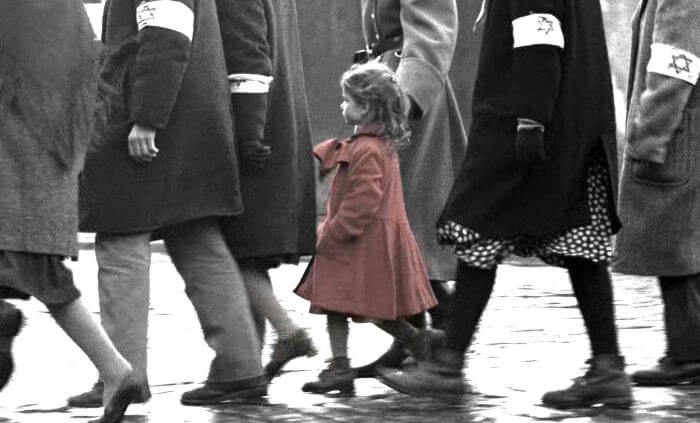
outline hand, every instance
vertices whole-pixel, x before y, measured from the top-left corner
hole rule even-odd
[[[532,127],[530,128],[522,128],[518,129],[515,140],[515,153],[517,161],[524,166],[535,166],[543,163],[546,158],[544,146],[544,129],[539,127]]]
[[[264,169],[271,155],[271,147],[262,143],[261,141],[257,140],[253,141],[244,141],[240,142],[240,152],[242,160],[244,164],[260,170]]]
[[[152,128],[135,123],[132,128],[128,136],[128,146],[129,154],[133,160],[142,163],[150,162],[157,156],[158,150],[155,145],[156,130]]]

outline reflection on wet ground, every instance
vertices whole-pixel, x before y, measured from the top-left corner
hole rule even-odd
[[[165,256],[155,253],[152,269],[152,301],[149,334],[149,365],[153,399],[147,404],[131,406],[124,421],[130,423],[148,423],[309,422],[535,422],[539,421],[594,422],[677,422],[700,421],[700,387],[654,388],[635,388],[636,405],[629,410],[595,408],[569,411],[552,410],[538,405],[544,391],[568,386],[570,379],[581,374],[588,356],[588,344],[565,271],[555,268],[532,266],[503,266],[499,271],[495,294],[484,317],[479,334],[468,356],[467,377],[474,391],[464,403],[458,406],[400,395],[371,379],[357,380],[355,397],[343,398],[302,393],[301,384],[314,379],[330,354],[323,317],[307,314],[307,304],[290,292],[303,271],[303,266],[285,266],[272,272],[275,288],[283,304],[299,323],[310,330],[320,351],[317,357],[294,360],[273,383],[265,400],[254,404],[229,404],[217,407],[186,407],[179,404],[180,395],[198,384],[205,377],[211,354],[202,340],[193,309],[184,295],[182,282]],[[0,422],[26,423],[87,422],[99,416],[100,410],[66,408],[65,397],[91,387],[96,373],[82,354],[53,323],[41,304],[31,301],[21,304],[29,320],[16,343],[17,370],[11,382],[0,395]],[[615,290],[620,340],[630,371],[653,365],[664,349],[660,300],[654,279],[615,275]],[[364,364],[379,355],[390,343],[389,338],[373,326],[357,324],[351,327],[350,352],[354,364]],[[80,262],[71,264],[85,299],[93,311],[97,312],[94,254],[83,250]],[[266,339],[265,356],[269,355],[274,333]]]

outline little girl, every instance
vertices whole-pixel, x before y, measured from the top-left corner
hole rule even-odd
[[[354,135],[345,140],[331,139],[320,144],[313,150],[321,163],[321,174],[336,169],[330,190],[326,216],[318,229],[317,253],[295,292],[311,302],[312,312],[325,313],[333,357],[327,369],[321,372],[319,380],[305,384],[302,391],[324,393],[337,390],[346,395],[354,391],[354,373],[350,367],[347,351],[348,317],[356,321],[370,321],[393,336],[412,355],[421,355],[429,342],[437,342],[440,338],[438,332],[417,329],[403,319],[435,306],[437,302],[430,287],[424,264],[406,216],[396,148],[408,140],[407,118],[408,102],[398,84],[396,76],[388,67],[377,62],[353,65],[341,78],[343,102],[341,108],[345,122],[356,126]]]

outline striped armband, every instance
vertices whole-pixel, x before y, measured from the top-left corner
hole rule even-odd
[[[549,45],[557,47],[564,48],[564,37],[559,19],[551,14],[534,13],[512,20],[514,48],[524,47],[538,45]]]
[[[142,2],[137,8],[136,12],[138,31],[148,27],[158,27],[172,30],[184,35],[191,41],[194,29],[194,13],[188,6],[178,1],[170,0],[154,0],[156,1]]]
[[[651,46],[651,57],[647,67],[647,71],[686,81],[694,86],[697,82],[700,74],[700,58],[689,52],[672,46],[660,43],[653,43]]]
[[[237,73],[228,75],[230,93],[235,94],[259,94],[268,93],[270,85],[274,77],[259,74]]]

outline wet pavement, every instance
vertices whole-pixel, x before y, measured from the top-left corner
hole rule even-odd
[[[373,379],[357,380],[355,397],[347,398],[302,393],[300,387],[305,382],[314,379],[330,354],[323,317],[306,313],[308,305],[291,293],[305,266],[284,266],[272,272],[273,283],[280,300],[298,323],[309,329],[320,351],[317,357],[296,359],[271,385],[266,400],[256,404],[234,404],[218,407],[187,407],[179,404],[179,395],[200,383],[206,374],[211,354],[201,336],[194,312],[183,291],[184,285],[166,255],[157,252],[153,254],[149,352],[153,398],[149,403],[130,407],[124,421],[129,423],[242,422],[527,422],[545,421],[586,422],[675,422],[700,421],[700,387],[634,388],[636,404],[629,410],[590,409],[567,411],[552,410],[539,405],[542,392],[567,386],[572,378],[580,375],[588,357],[587,339],[565,272],[552,267],[503,265],[499,270],[495,293],[484,316],[479,334],[468,357],[467,377],[474,391],[461,406],[451,406],[431,400],[416,399],[395,392]],[[87,422],[99,416],[100,409],[72,409],[65,406],[66,397],[89,388],[97,377],[90,363],[53,322],[39,302],[19,302],[27,317],[27,322],[16,343],[17,370],[9,384],[0,394],[0,422],[38,423]],[[630,372],[651,365],[663,352],[664,342],[660,299],[654,279],[615,275],[615,292],[621,344]],[[369,324],[355,324],[351,326],[350,351],[354,365],[360,365],[370,361],[387,348],[390,338]],[[83,250],[79,262],[70,264],[89,307],[98,316],[95,280],[96,268],[93,250]],[[268,357],[275,334],[269,334],[263,354]]]

